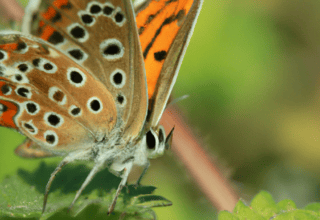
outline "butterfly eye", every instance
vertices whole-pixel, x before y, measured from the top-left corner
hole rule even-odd
[[[146,140],[147,148],[151,150],[154,150],[156,147],[156,139],[153,133],[154,132],[148,131],[150,132],[147,132],[146,136]]]

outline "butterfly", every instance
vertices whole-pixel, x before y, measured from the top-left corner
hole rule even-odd
[[[122,178],[108,212],[113,212],[117,198],[127,179],[133,165],[145,166],[137,185],[149,166],[149,158],[160,157],[171,144],[173,129],[167,136],[159,121],[165,109],[202,5],[202,0],[144,0],[133,3],[129,0],[31,0],[27,6],[21,32],[5,31],[0,32],[0,125],[13,129],[25,135],[27,139],[15,151],[19,156],[33,158],[60,156],[64,158],[51,175],[46,187],[43,206],[44,213],[50,187],[57,173],[66,165],[76,160],[94,161],[94,166],[78,191],[70,207],[72,207],[78,198],[97,172],[107,167],[112,172]]]

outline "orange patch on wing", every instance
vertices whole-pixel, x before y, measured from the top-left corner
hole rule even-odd
[[[46,24],[42,21],[39,22],[39,27],[42,27]]]
[[[17,114],[18,110],[18,106],[11,102],[3,100],[0,100],[0,103],[4,105],[6,109],[5,110],[4,112],[0,113],[0,126],[2,126],[10,128],[18,129],[18,128],[15,124],[14,120],[13,119],[16,114]]]
[[[42,17],[46,20],[50,20],[51,19],[55,16],[56,16],[57,12],[54,8],[55,7],[50,6],[48,7],[46,12],[42,13]],[[61,8],[61,7],[66,5],[68,4],[68,0],[55,0],[52,4],[57,8]]]
[[[9,44],[0,45],[0,49],[2,49],[6,51],[13,51],[17,49],[18,45],[18,43],[7,43]]]
[[[162,51],[168,52],[180,28],[178,24],[178,14],[182,9],[186,16],[191,8],[194,0],[181,0],[169,2],[168,0],[151,1],[148,6],[137,14],[136,19],[138,29],[142,28],[140,35],[140,41],[143,52],[145,56],[145,61],[146,73],[148,88],[148,92],[149,100],[153,96],[159,76],[161,72],[163,66],[164,60],[158,61],[154,58],[154,53]],[[169,19],[173,19],[172,21],[168,22]]]
[[[156,85],[161,72],[164,61],[165,60],[159,61],[155,60],[154,53],[158,52],[159,51],[164,51],[168,52],[169,49],[179,29],[175,23],[173,23],[169,25],[164,27],[163,30],[166,34],[159,35],[155,41],[155,46],[151,48],[149,52],[147,57],[145,58],[146,78],[147,78],[148,92],[149,99],[151,98],[156,88]]]
[[[56,10],[53,6],[49,6],[46,11],[47,12],[45,12],[41,14],[43,19],[45,20],[49,20],[53,18],[57,15],[57,11]],[[56,0],[52,3],[56,8],[60,8],[59,9],[63,6],[68,5],[68,0]],[[39,22],[39,27],[45,26],[43,25],[46,24],[42,21]]]
[[[53,5],[57,7],[58,8],[62,8],[60,7],[64,6],[68,4],[68,0],[55,0],[53,3]]]
[[[48,7],[47,11],[43,13],[42,12],[42,17],[47,20],[49,20],[53,18],[57,13],[55,9],[51,6],[49,7]]]
[[[165,7],[166,1],[164,0],[163,0],[156,2],[157,1],[150,2],[150,3],[147,8],[143,10],[136,16],[136,20],[138,28],[139,28],[142,26],[143,26],[148,23],[149,16],[155,14]]]
[[[56,30],[52,27],[48,25],[46,26],[45,26],[41,35],[40,38],[42,38],[42,39],[47,41],[52,35],[55,31]]]

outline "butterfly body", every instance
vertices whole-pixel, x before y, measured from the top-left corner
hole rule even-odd
[[[77,193],[72,205],[97,172],[106,167],[122,178],[116,194],[109,211],[113,210],[117,197],[125,184],[133,164],[149,167],[148,158],[154,158],[163,154],[170,144],[172,136],[172,131],[166,138],[164,128],[159,125],[160,118],[166,106],[197,17],[202,4],[202,0],[148,0],[136,7],[137,19],[136,25],[134,10],[130,0],[33,0],[29,3],[23,26],[23,33],[15,32],[0,32],[0,125],[14,129],[27,136],[27,140],[15,150],[17,154],[24,157],[35,157],[64,156],[63,160],[52,174],[46,188],[43,212],[45,208],[49,190],[56,174],[67,164],[75,160],[90,160],[96,162],[94,167]]]

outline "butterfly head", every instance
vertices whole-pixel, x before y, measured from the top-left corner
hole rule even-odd
[[[166,138],[165,135],[165,131],[163,127],[164,126],[159,125],[159,126],[155,128],[151,128],[146,134],[144,138],[147,150],[147,154],[148,158],[155,158],[160,156],[163,155],[164,151],[170,148],[171,147],[173,131],[175,129],[173,128]]]

